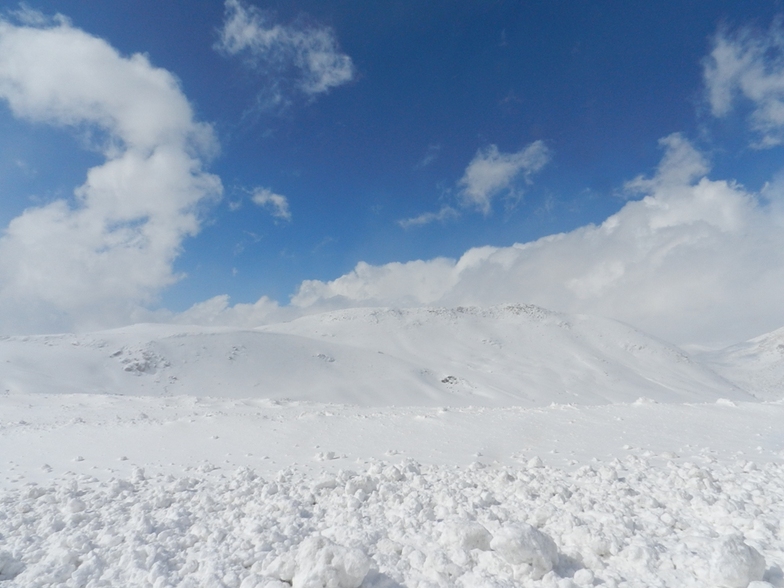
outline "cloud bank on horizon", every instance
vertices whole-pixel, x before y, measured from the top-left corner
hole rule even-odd
[[[142,55],[123,56],[107,42],[77,28],[62,17],[52,23],[29,15],[20,25],[0,19],[0,96],[18,119],[98,134],[92,146],[106,161],[90,170],[74,197],[28,208],[10,223],[0,239],[0,327],[4,333],[99,328],[141,320],[159,320],[249,326],[299,314],[352,306],[485,305],[514,302],[533,303],[555,310],[610,316],[677,343],[732,343],[784,325],[780,295],[784,287],[784,180],[774,178],[760,193],[751,193],[734,181],[709,179],[709,160],[684,136],[675,132],[661,139],[664,155],[655,174],[626,182],[625,191],[630,200],[602,223],[508,247],[473,247],[456,260],[444,258],[377,265],[360,262],[353,271],[330,281],[304,280],[287,307],[262,296],[257,303],[230,305],[228,296],[213,297],[180,314],[151,310],[159,293],[179,279],[173,265],[186,239],[200,230],[211,204],[222,196],[222,180],[205,169],[220,149],[211,125],[198,121],[174,74],[154,66]],[[333,30],[319,25],[277,25],[259,10],[235,0],[226,0],[226,16],[216,48],[227,56],[238,56],[268,81],[258,100],[283,103],[292,87],[311,98],[354,79],[352,58],[340,52]],[[749,126],[757,135],[755,149],[781,144],[784,130],[784,61],[776,56],[783,45],[781,30],[776,25],[766,33],[720,31],[704,64],[705,91],[713,116],[724,117],[736,107],[749,110]],[[408,229],[454,218],[462,210],[489,214],[498,198],[515,197],[548,162],[558,157],[540,140],[509,154],[492,145],[480,147],[456,184],[454,204],[398,223]],[[254,188],[250,199],[283,222],[293,219],[287,198],[267,188]],[[294,79],[287,89],[277,82]]]

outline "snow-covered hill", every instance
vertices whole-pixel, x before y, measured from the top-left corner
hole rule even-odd
[[[718,373],[759,398],[772,400],[784,398],[784,327],[745,342],[734,345],[722,350],[698,355],[700,361]]]
[[[609,402],[632,402],[641,396],[663,402],[713,400],[718,396],[749,400],[734,386],[691,359],[681,350],[616,321],[597,317],[556,313],[533,305],[507,305],[489,308],[353,309],[304,317],[291,322],[264,327],[262,331],[302,336],[318,341],[331,341],[403,360],[434,395],[446,387],[453,396],[470,404],[509,405],[543,405],[554,403],[595,404]]]
[[[607,319],[553,313],[538,307],[516,305],[485,309],[471,308],[394,310],[388,309],[355,309],[305,317],[294,321],[251,330],[160,325],[140,325],[117,330],[79,335],[12,337],[0,340],[0,381],[3,390],[51,393],[90,393],[279,398],[375,406],[399,405],[460,406],[539,406],[554,403],[598,404],[612,402],[632,402],[643,396],[661,402],[709,402],[721,397],[745,401],[752,398],[679,350],[623,324]]]

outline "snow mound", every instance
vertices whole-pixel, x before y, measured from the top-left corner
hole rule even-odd
[[[0,492],[3,588],[47,588],[55,586],[119,586],[359,588],[510,586],[621,586],[741,588],[764,579],[769,585],[783,586],[784,464],[772,462],[755,468],[746,462],[701,465],[691,462],[658,464],[639,457],[595,463],[570,471],[545,466],[536,468],[424,465],[408,459],[398,463],[376,461],[358,472],[346,470],[312,475],[289,468],[263,479],[246,467],[227,473],[205,467],[180,477],[165,473],[151,477],[138,469],[130,478],[100,481],[85,475],[66,475],[41,486],[29,485]]]

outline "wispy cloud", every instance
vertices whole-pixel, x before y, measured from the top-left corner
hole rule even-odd
[[[273,217],[287,221],[291,221],[291,215],[287,198],[285,196],[272,192],[269,188],[256,187],[252,193],[251,200],[256,204],[269,210]]]
[[[351,58],[339,50],[338,43],[333,30],[329,27],[296,22],[287,26],[272,22],[270,15],[240,0],[225,0],[226,17],[215,48],[226,55],[242,57],[246,65],[263,76],[264,87],[259,98],[260,106],[277,106],[287,99],[286,93],[290,86],[310,97],[326,92],[351,80],[354,75],[354,68]]]
[[[436,144],[432,145],[429,145],[424,155],[420,161],[415,165],[414,169],[423,169],[427,167],[437,159],[440,153],[441,148],[441,144]]]
[[[521,177],[529,184],[532,175],[543,168],[550,160],[550,152],[542,141],[537,141],[514,153],[501,153],[495,144],[479,150],[466,169],[464,175],[457,185],[461,188],[461,199],[464,206],[475,207],[485,214],[490,214],[492,198],[503,192],[512,189],[515,181]]]
[[[742,28],[736,31],[721,30],[714,39],[713,49],[704,62],[704,76],[709,101],[713,114],[718,117],[726,116],[741,99],[751,105],[750,123],[753,130],[758,133],[759,139],[754,146],[764,148],[780,145],[784,140],[784,31],[781,20],[776,20],[767,32],[756,31],[750,28]]]
[[[450,206],[444,206],[436,213],[430,212],[426,212],[415,217],[399,220],[398,223],[402,228],[407,229],[413,227],[423,226],[436,221],[441,222],[459,217],[459,212]]]
[[[53,16],[48,16],[38,10],[34,9],[24,2],[20,2],[17,9],[8,10],[8,14],[21,24],[34,27],[41,27],[62,24],[70,24],[70,20],[61,14],[57,14]]]
[[[458,191],[455,207],[478,210],[487,216],[491,212],[493,199],[505,193],[512,200],[518,201],[523,193],[523,188],[518,184],[521,178],[526,185],[531,185],[531,177],[545,166],[551,160],[551,152],[542,141],[535,141],[517,152],[511,153],[500,152],[496,145],[491,145],[478,151],[467,167],[463,176],[457,184]],[[398,225],[405,229],[422,226],[435,222],[441,222],[458,217],[460,213],[454,206],[445,205],[437,212],[426,212],[415,217],[398,220]],[[432,146],[418,167],[431,163],[428,157],[435,157],[441,146]],[[454,195],[450,199],[454,201]]]
[[[194,120],[193,112],[175,77],[167,71],[153,66],[145,55],[122,56],[106,42],[71,26],[64,18],[52,20],[23,9],[21,26],[0,19],[0,99],[6,102],[15,116],[30,122],[97,131],[108,138],[100,147],[106,162],[88,170],[86,180],[72,197],[30,208],[11,222],[0,239],[0,330],[71,329],[125,323],[144,305],[154,300],[160,290],[179,279],[172,269],[184,238],[200,230],[199,210],[204,203],[219,198],[223,190],[219,178],[204,171],[204,163],[219,149],[210,126]]]

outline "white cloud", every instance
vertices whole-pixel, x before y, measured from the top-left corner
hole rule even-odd
[[[397,306],[415,306],[432,303],[439,299],[455,284],[454,261],[443,257],[427,261],[418,260],[405,263],[394,262],[381,266],[373,266],[364,262],[359,262],[353,271],[333,281],[326,283],[316,280],[307,280],[302,283],[292,301],[293,305],[302,308],[316,305],[328,307],[388,305]]]
[[[376,266],[360,263],[354,271],[330,282],[304,281],[291,303],[307,311],[338,306],[365,305],[404,306],[431,305],[486,305],[517,302],[532,303],[556,310],[611,316],[677,343],[733,343],[784,325],[784,307],[779,300],[784,289],[784,186],[770,185],[762,197],[751,194],[732,182],[708,180],[705,160],[684,138],[676,134],[661,140],[666,152],[653,178],[636,178],[628,188],[645,193],[643,199],[630,202],[599,226],[589,225],[577,230],[503,248],[485,247],[469,250],[457,261],[442,258]]]
[[[106,137],[99,147],[107,161],[89,170],[84,184],[75,190],[75,198],[28,209],[10,223],[0,240],[0,326],[4,331],[85,328],[126,322],[165,287],[178,280],[171,267],[184,238],[199,231],[199,206],[221,196],[221,180],[203,170],[203,162],[218,150],[210,125],[195,122],[193,112],[176,79],[168,71],[152,66],[144,55],[122,56],[107,43],[76,28],[62,18],[55,27],[19,26],[0,20],[0,95],[15,116],[32,122],[100,132]]]
[[[646,178],[641,175],[626,183],[625,188],[630,192],[646,194],[689,184],[710,172],[710,165],[703,155],[699,152],[680,133],[675,133],[659,140],[660,147],[665,148],[665,152],[653,178]]]
[[[252,304],[239,303],[232,306],[228,303],[230,299],[228,295],[220,295],[196,304],[182,313],[158,317],[161,320],[181,324],[192,324],[212,326],[227,326],[249,328],[267,323],[273,318],[285,318],[285,311],[281,311],[277,303],[265,296],[261,297],[258,301]]]
[[[760,33],[746,27],[732,34],[725,30],[715,36],[713,49],[704,64],[704,77],[713,114],[718,117],[726,116],[733,108],[739,97],[743,97],[752,107],[750,122],[753,129],[759,133],[760,139],[756,146],[762,148],[775,146],[784,142],[784,32],[780,23],[776,21],[767,33]]]
[[[550,161],[549,151],[542,141],[536,141],[516,153],[501,153],[495,144],[479,150],[466,169],[464,175],[458,184],[461,189],[462,205],[477,208],[485,214],[489,214],[492,198],[505,191],[512,189],[516,179],[522,176],[526,182],[530,182],[530,177]]]
[[[526,184],[530,184],[532,175],[542,169],[551,159],[550,151],[542,141],[535,141],[516,153],[501,153],[495,144],[478,151],[467,167],[462,178],[458,182],[459,193],[457,205],[463,208],[474,208],[486,215],[490,214],[493,198],[506,191],[511,196],[520,196],[522,192],[516,182],[521,176]],[[453,206],[445,205],[437,212],[426,212],[411,218],[398,220],[398,225],[405,229],[427,225],[436,221],[441,222],[458,217],[459,213]],[[432,151],[429,147],[428,153],[418,167],[423,167],[431,162],[438,153],[439,148]]]
[[[398,223],[401,227],[405,229],[413,227],[422,226],[436,221],[441,222],[451,219],[457,218],[460,213],[450,206],[443,206],[437,213],[429,212],[423,213],[415,217],[399,220]]]
[[[290,213],[288,201],[286,197],[282,195],[274,193],[268,188],[256,187],[253,192],[251,199],[256,204],[269,209],[273,217],[288,221],[292,218]]]
[[[239,0],[225,0],[226,17],[216,48],[229,55],[241,55],[251,67],[258,70],[267,77],[263,100],[273,106],[284,100],[280,86],[286,77],[293,74],[296,86],[307,95],[314,96],[352,80],[355,68],[350,57],[340,52],[333,30],[329,27],[297,24],[286,26],[272,23],[267,15],[254,6],[245,4]]]

